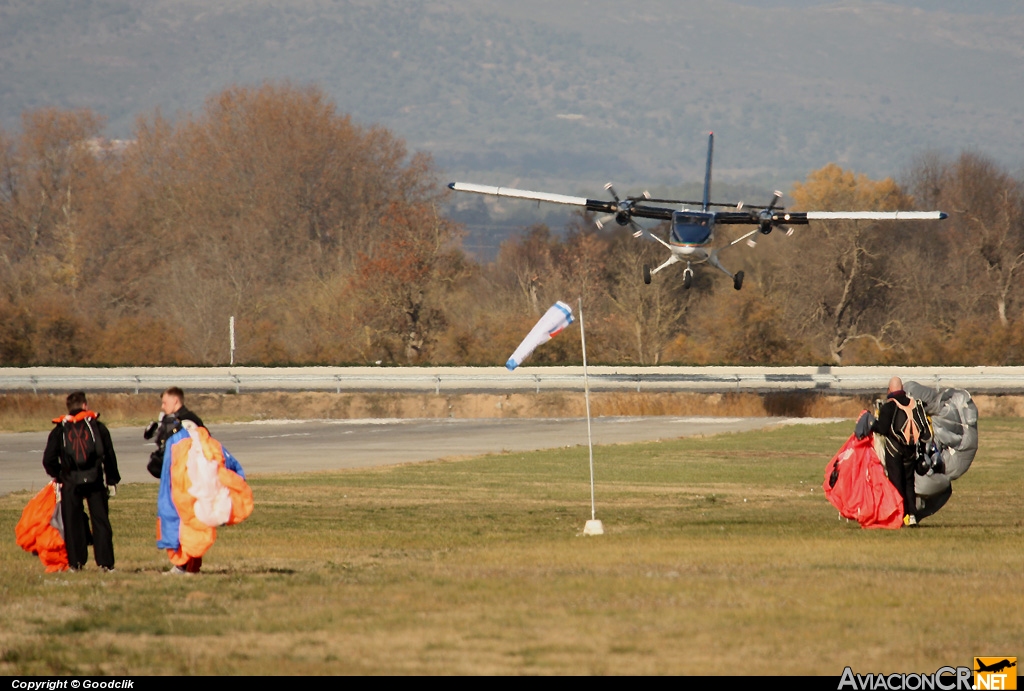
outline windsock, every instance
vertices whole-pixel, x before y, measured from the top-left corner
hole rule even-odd
[[[574,320],[571,307],[565,303],[558,301],[544,314],[511,356],[506,363],[506,367],[510,372],[517,367],[540,345],[550,340],[571,324]]]

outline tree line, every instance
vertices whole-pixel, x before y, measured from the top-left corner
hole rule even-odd
[[[1024,364],[1024,182],[978,153],[919,155],[901,182],[871,179],[831,164],[792,186],[796,209],[838,210],[942,209],[950,219],[916,225],[834,221],[758,238],[756,251],[738,244],[726,263],[748,273],[742,292],[712,268],[697,271],[692,289],[682,288],[682,271],[671,267],[645,286],[641,266],[664,261],[665,249],[614,225],[600,229],[582,212],[563,230],[537,225],[504,240],[493,262],[479,262],[461,250],[459,226],[438,212],[446,192],[428,155],[409,153],[403,141],[382,127],[357,125],[315,87],[270,82],[256,87],[232,87],[210,97],[201,112],[171,121],[157,112],[139,119],[129,143],[103,140],[101,118],[88,111],[48,109],[25,112],[19,133],[0,131],[0,366],[40,364],[224,364],[228,359],[227,319],[236,316],[236,362],[251,364],[501,364],[548,305],[583,298],[591,361],[628,364]],[[535,353],[536,363],[580,362],[579,339],[562,337]],[[718,232],[731,238],[742,230],[728,226]]]

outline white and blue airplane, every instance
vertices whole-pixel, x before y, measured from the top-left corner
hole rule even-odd
[[[598,212],[608,215],[598,220],[599,228],[605,221],[614,219],[621,226],[630,225],[634,230],[634,237],[649,236],[670,250],[669,259],[653,269],[646,265],[642,269],[645,283],[650,284],[654,274],[675,263],[686,261],[683,286],[689,288],[692,282],[694,264],[708,263],[732,278],[735,290],[742,288],[744,272],[731,273],[720,262],[718,256],[721,251],[760,233],[767,235],[776,227],[783,227],[788,235],[793,234],[793,225],[805,225],[814,220],[862,220],[866,221],[941,220],[948,216],[940,211],[894,211],[886,212],[864,211],[829,212],[821,211],[789,212],[777,205],[783,194],[777,190],[767,206],[744,206],[742,202],[737,204],[710,202],[714,134],[710,132],[702,202],[655,198],[648,196],[619,198],[610,182],[605,187],[613,199],[608,201],[556,194],[459,182],[449,183],[448,188],[458,191],[584,207],[588,211]],[[756,225],[756,228],[726,245],[714,248],[714,230],[717,225]],[[669,237],[667,241],[640,227],[635,218],[653,219],[670,222]],[[666,204],[680,206],[676,209],[653,204]],[[712,210],[725,207],[730,210]]]

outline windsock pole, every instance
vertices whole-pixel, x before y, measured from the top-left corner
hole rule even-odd
[[[594,485],[594,472],[593,453],[589,391],[589,385],[582,304],[581,296],[578,300],[583,361],[583,367],[587,423],[590,481],[592,517],[586,524],[584,530],[584,535],[603,535],[603,525],[596,517],[596,511]]]

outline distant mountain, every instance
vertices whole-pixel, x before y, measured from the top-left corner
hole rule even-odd
[[[831,161],[873,176],[896,175],[923,151],[977,149],[1017,171],[1024,146],[1024,5],[1016,0],[913,0],[822,2],[811,0],[649,0],[638,3],[604,0],[429,0],[217,0],[0,0],[0,124],[16,129],[21,111],[47,105],[91,108],[107,116],[111,137],[129,136],[136,117],[160,107],[165,115],[200,109],[204,99],[229,84],[284,79],[319,85],[360,122],[383,124],[408,141],[410,148],[431,151],[449,178],[598,196],[609,178],[624,187],[680,185],[700,177],[707,130],[717,132],[716,179],[784,186]]]

